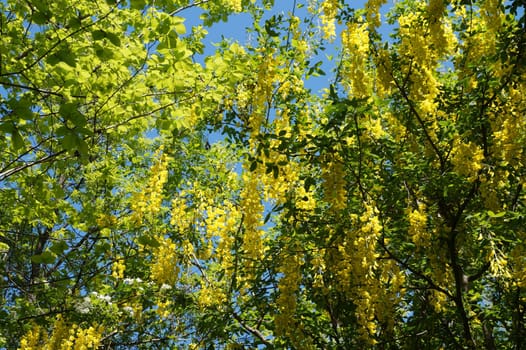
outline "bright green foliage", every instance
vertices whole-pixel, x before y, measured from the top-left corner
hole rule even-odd
[[[429,0],[344,2],[339,0],[282,2],[237,0],[180,1],[32,1],[0,0],[0,349],[170,348],[386,349],[520,349],[526,336],[525,155],[526,135],[526,20],[522,1],[481,0],[476,2]],[[241,11],[254,19],[247,41],[225,40],[212,49],[207,43],[206,34]],[[329,73],[320,92],[308,88]]]

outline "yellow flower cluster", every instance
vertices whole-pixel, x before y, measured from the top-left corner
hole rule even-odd
[[[365,5],[366,13],[366,19],[370,29],[372,29],[380,26],[381,22],[380,7],[388,1],[386,0],[368,0]]]
[[[200,308],[204,309],[208,309],[211,307],[219,307],[227,301],[227,297],[222,287],[220,286],[216,286],[204,285],[199,292],[197,301]]]
[[[235,12],[241,12],[243,9],[242,4],[242,0],[225,0],[225,2],[226,6]]]
[[[335,18],[337,14],[338,10],[338,0],[324,0],[321,5],[322,15],[321,13],[320,20],[321,20],[323,37],[325,39],[331,41],[336,37],[336,33]]]
[[[524,92],[526,88],[526,84],[522,83],[515,88],[509,87],[505,98],[498,104],[493,104],[491,110],[495,111],[493,117],[492,126],[494,143],[492,150],[502,166],[506,166],[510,165],[515,166],[520,165],[520,159],[522,158],[526,126],[526,121],[522,113],[526,108],[526,98]]]
[[[162,318],[166,318],[169,317],[172,312],[173,311],[169,308],[172,306],[172,302],[169,300],[164,299],[166,298],[161,298],[155,302],[156,306],[156,307],[155,311],[158,316]]]
[[[413,209],[409,206],[407,210],[407,214],[409,225],[408,232],[411,239],[418,249],[428,247],[430,244],[431,235],[427,227],[427,219],[426,206],[422,203],[418,203],[416,209]]]
[[[312,190],[306,191],[304,187],[304,181],[300,181],[295,189],[295,207],[299,209],[307,212],[312,211],[316,208],[317,204],[316,200],[314,199],[313,194],[314,194]]]
[[[373,58],[376,69],[375,84],[375,90],[376,94],[380,97],[384,97],[389,94],[394,86],[394,81],[392,75],[392,67],[391,60],[389,56],[389,51],[382,48],[378,48],[376,54]]]
[[[80,328],[74,323],[69,330],[69,336],[67,340],[63,341],[61,345],[60,350],[77,350],[94,349],[98,349],[102,335],[102,327],[92,327],[92,326],[87,329]]]
[[[373,345],[376,340],[372,337],[376,332],[376,327],[375,318],[378,306],[378,296],[381,290],[380,281],[376,278],[375,274],[379,267],[377,260],[379,255],[376,251],[376,245],[381,233],[382,227],[378,215],[378,211],[374,203],[366,203],[364,205],[364,210],[362,214],[359,218],[360,226],[359,230],[352,231],[347,240],[353,243],[347,246],[346,250],[351,268],[352,283],[354,287],[350,292],[354,296],[357,309],[357,317],[361,327],[359,331],[363,340]]]
[[[505,279],[509,281],[512,276],[509,269],[508,264],[508,259],[506,255],[496,246],[493,240],[490,240],[490,247],[488,255],[488,258],[490,265],[489,269],[491,274],[495,277],[500,277]]]
[[[325,294],[327,291],[323,278],[323,276],[326,270],[326,262],[324,258],[326,255],[326,250],[322,247],[313,258],[311,262],[312,267],[312,271],[314,275],[313,282],[313,287],[321,290]]]
[[[53,330],[50,336],[40,327],[36,324],[21,340],[19,350],[79,350],[98,349],[104,331],[102,326],[91,326],[85,329],[76,324],[66,324],[60,313],[56,318],[53,326]]]
[[[241,222],[241,213],[235,205],[227,200],[223,202],[223,207],[214,207],[210,209],[206,220],[207,224],[207,234],[219,237],[219,241],[217,244],[216,255],[221,264],[221,270],[230,276],[234,262],[234,257],[232,253],[233,244]]]
[[[117,218],[113,215],[109,214],[101,214],[97,217],[96,221],[97,225],[102,229],[107,228],[114,226],[117,222]]]
[[[357,298],[355,302],[356,306],[356,315],[358,322],[361,326],[358,331],[362,339],[371,345],[375,345],[377,340],[372,337],[376,334],[377,329],[377,325],[375,321],[376,301],[375,303],[376,296],[371,294],[369,290],[365,288],[359,289]]]
[[[242,175],[244,186],[241,193],[241,210],[243,214],[244,232],[244,240],[243,238],[244,250],[246,251],[248,260],[253,262],[258,261],[263,257],[264,251],[264,247],[262,237],[263,231],[261,227],[263,223],[262,218],[264,208],[262,203],[259,185],[260,182],[257,173],[249,171],[249,169],[245,169]]]
[[[435,55],[439,59],[451,54],[457,42],[457,40],[452,30],[450,20],[446,15],[445,17],[446,4],[444,0],[430,0],[427,9],[427,22],[431,45]]]
[[[344,209],[347,205],[347,196],[345,174],[343,166],[343,161],[339,155],[335,154],[334,155],[328,156],[326,160],[323,164],[322,173],[324,193],[325,200],[327,201],[333,210],[339,210]]]
[[[34,325],[32,329],[27,332],[22,338],[20,342],[19,350],[34,350],[41,349],[43,345],[41,342],[41,337],[42,339],[45,333],[38,325]]]
[[[290,19],[290,31],[292,35],[293,40],[291,41],[292,47],[296,50],[295,57],[296,61],[301,62],[304,60],[308,50],[309,50],[309,45],[307,41],[303,37],[302,33],[300,29],[300,19],[296,16],[292,16]],[[302,80],[299,81],[303,82]]]
[[[131,205],[132,212],[132,221],[138,224],[142,223],[145,216],[152,217],[160,212],[163,198],[162,191],[168,177],[168,169],[167,171],[168,159],[165,154],[158,155],[162,150],[162,148],[156,153],[155,158],[159,158],[151,168],[150,171],[150,177],[147,186],[143,191],[136,193],[133,197]]]
[[[343,234],[338,234],[338,238],[331,244],[338,248],[328,248],[324,263],[316,260],[315,277],[316,284],[323,292],[331,288],[346,295],[356,305],[356,316],[360,325],[359,334],[363,341],[371,345],[375,345],[375,337],[377,330],[377,320],[387,320],[393,315],[395,302],[401,295],[398,287],[404,283],[404,277],[395,263],[389,263],[388,261],[378,260],[377,243],[381,235],[382,225],[379,219],[379,213],[374,203],[366,202],[361,215],[354,214],[350,215],[351,222]],[[334,276],[327,286],[319,274],[326,270],[331,271]],[[328,228],[331,236],[337,234],[333,228]]]
[[[478,146],[471,142],[460,142],[452,149],[452,157],[451,161],[453,165],[456,172],[462,175],[467,177],[468,181],[474,181],[478,176],[479,171],[481,170],[483,166],[482,162],[484,159],[484,155],[482,150]]]
[[[483,19],[486,24],[486,26],[489,30],[493,32],[497,32],[501,27],[502,23],[505,19],[505,15],[501,9],[502,4],[502,0],[486,0],[482,2],[480,10]]]
[[[430,305],[434,308],[436,312],[442,312],[446,310],[446,306],[448,302],[447,296],[443,293],[439,291],[433,290],[431,290],[431,294],[429,300]]]
[[[440,92],[441,84],[437,79],[437,73],[441,66],[442,62],[446,61],[453,52],[457,44],[457,40],[451,28],[451,24],[445,15],[445,5],[442,0],[433,0],[426,6],[425,2],[419,2],[415,11],[403,13],[398,19],[400,39],[399,52],[405,60],[401,71],[411,77],[411,86],[408,97],[415,103],[417,111],[420,117],[427,125],[427,131],[434,143],[438,142],[436,134],[438,129],[437,118],[437,98]]]
[[[361,223],[361,227],[357,237],[353,241],[356,256],[361,257],[361,275],[372,276],[373,272],[377,265],[376,259],[377,259],[379,255],[376,251],[376,243],[381,234],[382,228],[378,215],[378,210],[375,205],[368,203],[364,203],[364,209],[365,209],[360,218]]]
[[[117,256],[114,261],[112,265],[112,276],[117,279],[121,279],[124,278],[124,274],[126,266],[125,265],[125,260],[121,257]]]
[[[371,79],[367,68],[369,47],[369,36],[366,24],[353,23],[349,23],[346,29],[342,33],[341,38],[344,55],[342,75],[343,81],[348,90],[350,95],[357,98],[364,98],[371,96]]]
[[[151,279],[159,285],[167,284],[168,285],[172,285],[176,282],[179,272],[179,268],[178,264],[179,260],[177,257],[177,248],[175,243],[171,239],[160,237],[158,240],[160,246],[155,249],[153,261],[150,268],[151,274]]]
[[[295,316],[297,301],[297,293],[299,289],[299,284],[302,278],[300,269],[304,262],[300,258],[300,254],[296,254],[294,245],[290,245],[290,249],[283,258],[283,261],[280,266],[280,271],[283,275],[278,284],[279,295],[276,303],[277,309],[277,313],[274,317],[277,336],[285,336],[290,337],[296,331],[297,325]]]
[[[474,13],[467,13],[465,7],[461,6],[457,7],[455,13],[459,19],[463,19],[467,27],[466,34],[460,44],[460,49],[465,53],[464,60],[456,62],[456,67],[460,72],[464,72],[468,76],[476,76],[470,67],[462,61],[471,62],[478,62],[481,58],[490,57],[496,53],[497,43],[497,27],[492,18],[496,18],[490,14],[496,13],[497,9],[492,6],[493,1],[485,1],[482,5],[482,9],[476,10],[472,10]],[[485,13],[481,15],[481,11]]]
[[[273,52],[264,52],[262,54],[261,61],[258,66],[257,71],[257,83],[252,96],[252,100],[254,104],[254,112],[251,116],[250,121],[250,127],[252,128],[252,132],[256,134],[258,133],[266,111],[267,104],[270,100],[273,93],[274,85],[277,80],[277,67],[278,63]]]
[[[511,273],[513,281],[513,286],[519,288],[526,288],[526,274],[524,273],[526,270],[526,249],[524,244],[517,244],[513,249],[509,255]],[[522,237],[526,237],[524,231],[522,231]],[[523,298],[523,302],[525,301]]]
[[[381,260],[380,273],[380,280],[379,288],[375,289],[377,293],[377,310],[376,315],[381,323],[387,325],[388,331],[390,332],[394,329],[396,309],[406,292],[404,286],[406,280],[405,276],[397,264],[394,260]]]
[[[366,136],[368,136],[374,143],[374,141],[383,137],[387,134],[386,133],[382,124],[382,120],[380,118],[371,116],[369,119],[364,122],[364,127],[366,128],[367,132]],[[382,114],[378,111],[374,114],[376,115],[380,115]]]
[[[185,194],[186,196],[186,191],[181,191],[172,201],[171,217],[170,222],[171,225],[176,227],[180,232],[182,232],[189,228],[192,222],[188,209],[186,201],[184,199]]]

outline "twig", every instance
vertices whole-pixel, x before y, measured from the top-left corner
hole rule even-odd
[[[49,155],[45,157],[19,166],[5,171],[0,173],[0,181],[4,180],[8,177],[27,168],[49,161],[66,152],[66,150],[63,150]]]
[[[211,0],[204,0],[200,1],[194,2],[185,6],[183,6],[171,12],[169,15],[172,16],[184,10],[197,6],[208,3]]]

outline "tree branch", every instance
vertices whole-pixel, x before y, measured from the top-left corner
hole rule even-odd
[[[194,2],[185,6],[183,6],[171,12],[169,15],[172,16],[187,9],[204,4],[208,3],[211,0],[204,0],[200,1]]]
[[[380,245],[385,251],[388,255],[389,258],[394,260],[406,269],[418,277],[426,281],[432,289],[436,290],[443,293],[450,298],[453,299],[453,295],[445,289],[439,286],[428,276],[410,266],[410,265],[394,255],[387,247],[383,241],[380,241]]]
[[[25,90],[33,91],[36,92],[44,94],[52,95],[63,98],[63,95],[59,93],[38,88],[19,84],[2,81],[0,81],[0,85],[18,88]]]
[[[234,311],[232,311],[232,314],[234,318],[238,321],[243,328],[261,340],[261,342],[267,346],[267,347],[272,348],[273,344],[267,340],[261,332],[257,329],[251,327],[245,324],[245,323],[238,314]]]
[[[25,169],[28,168],[32,167],[39,164],[47,162],[66,152],[66,150],[62,150],[62,151],[57,152],[37,160],[29,162],[14,168],[0,172],[0,181],[4,180],[8,177]]]

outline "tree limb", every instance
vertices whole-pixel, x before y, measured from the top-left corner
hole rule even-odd
[[[66,152],[66,150],[61,150],[61,151],[54,153],[40,159],[26,163],[17,167],[7,170],[0,172],[0,181],[4,180],[8,177],[25,169],[28,168],[32,167],[39,164],[47,162],[52,160],[58,156]]]

